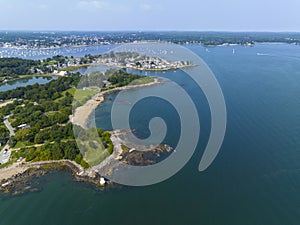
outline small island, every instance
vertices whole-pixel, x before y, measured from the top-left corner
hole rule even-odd
[[[191,66],[193,66],[193,64],[189,61],[169,61],[165,59],[158,57],[153,57],[142,55],[138,53],[126,52],[109,52],[111,53],[104,54],[100,56],[96,59],[96,63],[102,64],[104,65],[122,68],[127,68],[136,70],[157,71],[174,70]]]

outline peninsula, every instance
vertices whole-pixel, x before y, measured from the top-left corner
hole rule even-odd
[[[88,147],[86,153],[80,152],[72,129],[80,130],[83,134],[91,129],[86,125],[90,113],[103,102],[106,95],[119,91],[162,84],[157,78],[137,75],[128,73],[123,70],[111,69],[104,73],[96,72],[83,76],[79,73],[70,73],[48,83],[41,85],[36,84],[0,93],[1,104],[0,115],[3,120],[0,124],[1,134],[0,141],[1,145],[0,150],[0,189],[11,192],[15,192],[19,182],[23,183],[27,179],[32,176],[42,175],[52,170],[69,169],[77,180],[84,181],[98,185],[104,185],[107,181],[92,168],[100,164],[114,152],[114,144],[111,139],[111,133],[98,128],[98,132],[101,142],[98,149],[90,145],[90,139],[85,143]],[[149,149],[155,152],[170,151],[169,147],[159,147],[159,149]],[[132,155],[127,153],[128,160],[136,161]]]
[[[188,61],[171,61],[158,57],[152,57],[130,52],[112,52],[114,51],[108,53],[99,55],[88,55],[81,57],[56,56],[42,60],[30,60],[18,58],[0,58],[0,83],[4,83],[21,78],[33,76],[64,76],[69,75],[74,71],[91,66],[104,65],[111,67],[125,69],[155,71],[174,70],[192,66],[194,65]]]

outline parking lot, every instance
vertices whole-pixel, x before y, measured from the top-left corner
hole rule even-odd
[[[11,154],[11,152],[8,145],[6,145],[0,153],[0,164],[4,164],[8,162]]]

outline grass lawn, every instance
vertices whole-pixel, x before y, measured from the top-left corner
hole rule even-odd
[[[108,151],[103,147],[99,140],[97,140],[92,141],[88,141],[83,143],[83,144],[87,150],[84,155],[84,159],[90,166],[94,166],[99,164],[100,163],[107,157],[110,155]],[[89,145],[88,142],[92,142],[96,143],[97,148],[94,148]]]
[[[47,64],[50,65],[56,65],[57,63],[57,61],[53,60],[49,62],[41,62],[40,66],[43,66]]]
[[[0,169],[5,168],[13,164],[13,161],[10,160],[8,163],[2,164],[0,165]]]
[[[154,82],[155,78],[154,80],[154,77],[150,77],[146,76],[148,77],[143,77],[139,79],[135,80],[130,83],[130,85],[140,85],[149,83]]]
[[[73,97],[75,94],[76,89],[75,88],[71,88],[67,90],[62,92],[61,95],[62,93],[62,97],[59,98],[54,100],[54,102],[58,102],[64,98],[65,98],[66,94],[66,92],[69,92]]]
[[[58,70],[60,71],[73,71],[83,68],[91,66],[91,64],[84,64],[76,66],[72,66],[65,68]]]
[[[23,148],[31,145],[27,144],[29,143],[23,142],[18,141],[16,145],[13,147],[17,149],[19,148]]]
[[[77,101],[87,100],[86,99],[93,96],[99,92],[99,89],[95,88],[97,87],[92,88],[94,87],[89,87],[89,88],[84,90],[80,89],[77,89],[74,96]]]
[[[80,106],[86,103],[91,97],[100,92],[100,90],[96,87],[89,87],[89,88],[84,90],[82,89],[76,89],[74,96],[74,101],[78,103],[78,106]]]

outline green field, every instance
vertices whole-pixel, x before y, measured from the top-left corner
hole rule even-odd
[[[97,165],[102,162],[105,158],[109,156],[110,154],[104,147],[100,139],[97,139],[93,140],[89,140],[79,143],[79,146],[81,146],[86,150],[84,154],[83,153],[84,159],[90,166],[94,166]]]
[[[150,77],[146,76],[148,77],[143,77],[139,79],[137,79],[131,82],[130,85],[141,85],[149,83],[154,82],[155,78],[154,80],[154,77]]]
[[[62,93],[62,97],[58,98],[59,99],[54,100],[54,102],[58,102],[66,97],[66,93],[69,92],[73,97],[75,94],[76,89],[75,88],[71,88],[67,90],[62,92],[61,95]]]
[[[86,103],[91,97],[97,94],[97,93],[101,91],[96,87],[90,87],[84,90],[82,89],[76,89],[74,95],[74,102],[77,107],[82,105]]]

